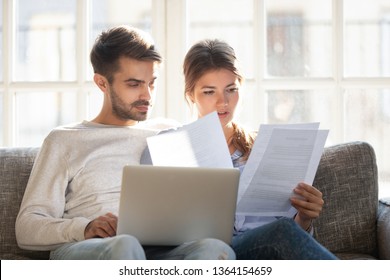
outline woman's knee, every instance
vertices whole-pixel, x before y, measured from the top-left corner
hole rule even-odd
[[[279,239],[282,238],[286,240],[297,240],[304,239],[308,238],[308,234],[292,219],[284,218],[282,218],[277,221],[274,230],[278,233],[277,235]]]
[[[282,219],[278,219],[275,223],[277,228],[281,230],[294,231],[300,228],[294,220],[289,218],[280,218]]]

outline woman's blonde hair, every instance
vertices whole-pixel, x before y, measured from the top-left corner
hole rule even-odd
[[[189,102],[188,97],[193,95],[196,82],[207,72],[211,70],[224,69],[228,70],[235,74],[240,84],[245,80],[237,65],[237,59],[233,48],[225,42],[216,39],[212,40],[205,39],[192,46],[185,56],[183,67],[183,71],[185,80],[185,97],[188,103]],[[253,133],[249,133],[242,127],[235,122],[232,122],[233,130],[234,131],[231,139],[229,139],[235,148],[243,153],[243,159],[246,160],[250,153],[255,137]]]

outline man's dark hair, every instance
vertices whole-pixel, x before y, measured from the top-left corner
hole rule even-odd
[[[95,42],[90,54],[90,57],[94,72],[102,75],[106,77],[109,83],[112,83],[113,79],[113,74],[119,70],[119,59],[122,57],[145,61],[153,61],[161,63],[162,58],[158,51],[155,48],[152,38],[145,32],[136,28],[125,26],[118,26],[102,32]]]

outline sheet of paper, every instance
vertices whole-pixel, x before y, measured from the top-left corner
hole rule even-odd
[[[291,207],[290,198],[297,183],[303,181],[312,184],[328,133],[327,130],[308,129],[277,128],[272,126],[265,129],[270,129],[270,136],[266,136],[256,139],[256,143],[260,138],[261,143],[257,145],[258,151],[254,145],[253,156],[261,156],[249,163],[249,159],[241,177],[240,184],[247,184],[245,189],[239,192],[240,195],[237,207],[237,214],[241,215],[262,216],[282,216],[286,215]],[[250,170],[245,173],[248,162],[250,165]]]
[[[242,197],[254,175],[259,164],[262,159],[273,131],[273,129],[277,128],[294,129],[313,129],[317,130],[319,127],[319,123],[303,123],[301,124],[279,124],[275,125],[271,124],[264,124],[260,125],[257,136],[250,155],[248,159],[245,167],[241,175],[240,180],[240,185],[238,195],[238,201]]]
[[[201,118],[194,122],[184,126],[175,131],[161,134],[147,138],[147,141],[151,156],[153,165],[166,166],[208,167],[233,168],[228,148],[219,119],[217,113],[214,112]]]

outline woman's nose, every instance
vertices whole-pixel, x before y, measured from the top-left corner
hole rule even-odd
[[[228,97],[226,94],[223,94],[219,95],[219,96],[217,104],[220,105],[226,106],[229,102]]]

